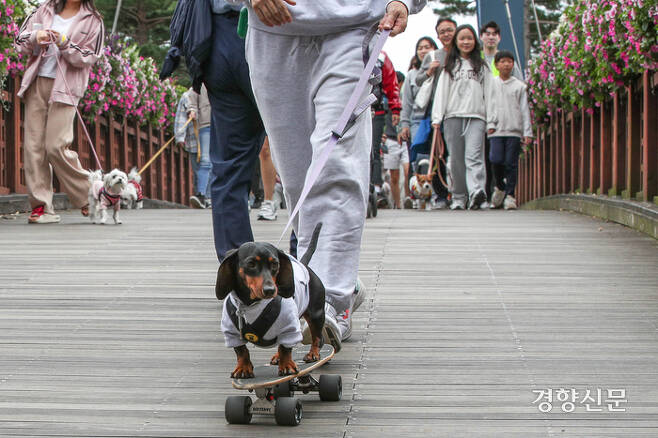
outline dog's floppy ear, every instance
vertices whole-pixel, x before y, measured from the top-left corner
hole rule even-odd
[[[218,271],[216,281],[215,289],[218,300],[223,300],[231,291],[235,290],[237,283],[236,275],[237,271],[238,249],[234,249],[227,252],[224,259],[220,265]]]
[[[276,282],[278,290],[278,294],[284,298],[290,298],[294,296],[295,289],[293,268],[290,259],[283,251],[277,249],[279,264],[279,271],[276,278]]]

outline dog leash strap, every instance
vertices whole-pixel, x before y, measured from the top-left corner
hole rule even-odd
[[[74,105],[74,107],[80,123],[83,128],[85,134],[96,162],[98,169],[102,170],[102,166],[88,131],[85,123],[82,117],[77,105]],[[59,57],[57,54],[58,49],[53,49],[54,55],[48,55],[50,56],[54,56],[57,64],[58,69],[65,85],[72,102],[74,98],[68,83],[66,80],[60,61]],[[54,38],[51,33],[51,38],[52,44],[56,47],[55,43]]]
[[[157,158],[173,141],[176,137],[176,134],[166,142],[151,158],[138,172],[141,175]],[[191,117],[190,117],[177,133],[182,133],[193,120]],[[200,143],[197,144],[198,150],[200,151]]]
[[[371,102],[359,106],[359,100],[361,96],[370,82],[371,75],[378,57],[390,33],[390,30],[383,30],[379,36],[356,86],[334,129],[332,130],[332,134],[317,160],[311,166],[307,174],[303,188],[300,197],[291,213],[288,221],[282,232],[277,244],[278,246],[294,220],[312,187],[316,181],[325,165],[331,153],[340,139],[351,126],[360,113],[356,114],[357,107],[362,112],[369,107],[372,102],[370,96],[366,102]]]

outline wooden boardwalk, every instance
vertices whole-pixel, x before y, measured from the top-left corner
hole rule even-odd
[[[219,327],[220,303],[213,297],[216,267],[209,212],[197,210],[147,210],[124,212],[124,226],[93,226],[77,214],[65,214],[60,225],[28,226],[23,215],[17,220],[0,220],[0,437],[231,437],[236,436],[359,437],[658,437],[658,242],[640,233],[579,215],[557,212],[453,212],[381,211],[378,218],[367,222],[359,274],[369,288],[369,299],[354,316],[354,337],[325,370],[343,375],[344,393],[342,402],[322,403],[313,395],[303,396],[305,416],[301,427],[280,429],[271,418],[258,418],[249,426],[227,426],[223,411],[226,396],[237,394],[227,377],[235,362],[233,351],[224,347]],[[561,388],[578,390],[574,413],[566,413],[555,399],[551,413],[540,413],[534,391]],[[285,222],[281,216],[276,223],[253,222],[258,240],[276,240]],[[625,412],[610,412],[605,399],[609,389],[625,389]],[[602,390],[603,401],[589,403],[603,412],[587,412],[580,400],[588,388],[596,399],[596,389]],[[272,351],[256,350],[257,361],[265,361]]]

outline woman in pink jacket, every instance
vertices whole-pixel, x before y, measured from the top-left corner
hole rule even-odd
[[[87,88],[90,70],[101,54],[104,38],[103,21],[92,0],[48,0],[25,20],[15,41],[15,46],[18,51],[29,58],[18,95],[25,103],[24,141],[23,146],[25,179],[32,211],[28,223],[53,223],[61,221],[53,207],[52,170],[57,175],[62,191],[67,193],[71,202],[76,208],[80,208],[83,215],[88,215],[88,172],[82,168],[77,153],[68,148],[73,140],[73,124],[77,105]],[[59,58],[59,65],[55,57]]]

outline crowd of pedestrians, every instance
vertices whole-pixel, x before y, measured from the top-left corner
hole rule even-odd
[[[402,106],[397,133],[388,127],[381,141],[373,135],[373,143],[381,142],[384,153],[384,162],[395,162],[395,169],[385,166],[384,172],[390,172],[390,177],[372,177],[373,182],[390,180],[393,193],[393,202],[385,197],[380,186],[376,186],[380,207],[400,208],[401,189],[407,196],[404,203],[405,208],[419,208],[418,199],[409,200],[408,175],[399,185],[396,173],[407,168],[402,160],[396,160],[400,150],[394,144],[406,150],[410,158],[412,172],[419,172],[421,162],[430,158],[433,138],[438,135],[445,145],[443,152],[436,145],[431,170],[433,192],[430,204],[433,209],[449,208],[453,210],[495,208],[515,209],[517,205],[514,196],[517,177],[517,163],[522,144],[529,144],[532,136],[525,84],[519,65],[511,51],[499,51],[500,29],[496,22],[486,23],[478,34],[470,25],[458,25],[454,19],[443,17],[438,19],[435,30],[442,47],[440,49],[432,37],[424,36],[417,41],[404,84],[401,88]],[[375,119],[382,116],[374,111],[373,126],[377,126]]]

